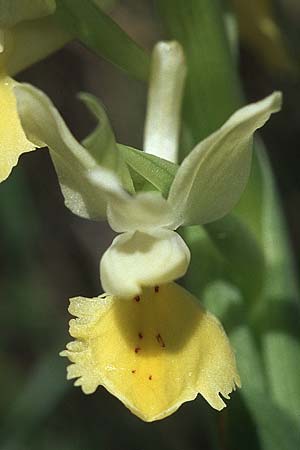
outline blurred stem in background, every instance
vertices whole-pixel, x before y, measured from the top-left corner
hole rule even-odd
[[[300,67],[297,68],[296,60],[292,58],[291,52],[286,41],[286,33],[283,33],[278,23],[275,12],[275,3],[271,0],[253,0],[249,2],[245,0],[229,0],[228,2],[236,15],[241,39],[247,48],[249,48],[265,67],[268,70],[295,76]]]

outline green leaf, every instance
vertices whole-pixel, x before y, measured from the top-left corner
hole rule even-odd
[[[137,78],[143,80],[147,79],[149,71],[150,59],[146,52],[141,48],[107,15],[91,0],[57,0],[57,8],[55,17],[60,25],[90,49],[96,53]]]
[[[295,280],[293,261],[289,248],[289,244],[284,221],[280,211],[277,192],[272,177],[271,169],[265,156],[262,152],[259,159],[263,174],[262,199],[263,204],[262,211],[262,242],[264,250],[266,263],[266,272],[263,298],[257,306],[255,317],[257,330],[260,336],[263,356],[268,378],[274,399],[282,409],[289,413],[298,421],[300,416],[300,310],[298,286]]]
[[[233,283],[238,286],[243,294],[249,302],[254,302],[260,294],[264,284],[264,280],[266,273],[265,261],[263,252],[255,236],[242,220],[243,219],[233,214],[229,214],[222,219],[205,225],[204,228],[215,246],[222,256],[225,263],[226,274]],[[251,271],[251,277],[248,276]]]
[[[184,103],[184,116],[194,140],[194,146],[222,125],[225,121],[240,105],[241,90],[235,67],[231,59],[230,47],[227,41],[221,8],[219,0],[163,0],[156,0],[162,19],[171,38],[178,40],[184,49],[188,70],[186,85],[186,95]]]
[[[244,402],[254,421],[255,425],[252,430],[252,434],[258,433],[261,448],[265,450],[281,450],[284,448],[291,450],[297,450],[300,445],[300,438],[299,417],[297,421],[291,413],[281,408],[276,401],[269,394],[269,384],[267,379],[264,380],[264,386],[256,381],[261,377],[259,372],[263,373],[263,365],[255,341],[253,334],[248,325],[245,324],[238,327],[229,335],[237,354],[238,365],[243,385],[240,393]],[[236,427],[239,426],[236,422],[237,418],[232,418],[231,435],[231,440],[235,440],[233,435]],[[239,450],[242,442],[229,446]]]
[[[133,172],[134,183],[137,183],[137,187],[141,185],[141,177],[161,192],[164,197],[167,198],[169,191],[171,185],[177,170],[178,166],[172,162],[160,158],[156,156],[145,153],[143,151],[137,150],[131,147],[120,144],[118,146],[128,166],[134,170],[138,175],[136,178]]]
[[[242,387],[233,397],[229,406],[229,418],[230,425],[227,445],[234,450],[259,448],[257,442],[255,445],[255,436],[257,435],[261,448],[265,450],[281,450],[285,448],[292,450],[298,449],[300,444],[300,429],[297,422],[289,411],[285,411],[269,396],[269,383],[265,376],[263,361],[254,334],[246,320],[247,316],[244,307],[244,300],[239,290],[225,281],[217,281],[209,284],[203,294],[204,305],[220,319],[229,335],[231,343],[236,353],[238,369],[241,377]],[[240,423],[239,419],[245,416],[245,406],[253,421]],[[240,401],[236,398],[236,394],[240,396]],[[248,439],[252,439],[249,446]]]

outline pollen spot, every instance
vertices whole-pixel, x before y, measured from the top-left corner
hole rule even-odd
[[[136,372],[136,370],[134,369],[130,371],[132,372],[130,373],[135,374]]]
[[[152,380],[152,375],[149,375],[148,379],[151,380]]]
[[[159,291],[159,286],[155,286],[155,287],[154,289],[157,294]]]
[[[141,298],[140,297],[139,295],[138,295],[134,297],[134,300],[137,302],[139,302]]]
[[[139,339],[143,339],[143,335],[140,331],[138,334]]]
[[[165,348],[165,343],[160,333],[156,335],[156,339],[159,345],[163,348]]]
[[[140,353],[138,352],[142,349],[140,347],[136,347],[134,351],[136,352],[134,353]]]

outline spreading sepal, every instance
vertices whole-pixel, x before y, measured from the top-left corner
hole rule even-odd
[[[117,155],[106,158],[105,153],[107,149],[107,134],[103,133],[103,140],[98,139],[98,147],[93,146],[89,149],[80,144],[72,135],[59,113],[47,96],[39,90],[27,84],[22,84],[15,88],[19,114],[23,128],[29,140],[39,145],[48,146],[60,183],[66,206],[74,213],[82,217],[93,219],[101,219],[106,217],[107,200],[105,194],[99,185],[91,182],[89,174],[97,168],[110,170],[113,163],[118,172],[121,156]],[[93,107],[95,112],[97,107],[93,100]],[[113,150],[111,145],[108,150]],[[91,104],[92,100],[86,100]],[[127,170],[124,162],[124,170]],[[105,122],[101,125],[106,126]],[[116,146],[115,151],[118,151]]]
[[[272,113],[279,111],[281,107],[281,93],[275,92],[264,100],[248,105],[234,113],[221,128],[197,145],[184,160],[178,170],[170,189],[168,200],[177,212],[177,223],[187,225],[208,223],[218,219],[225,215],[233,208],[240,198],[248,180],[251,166],[253,135],[256,130],[264,125]]]

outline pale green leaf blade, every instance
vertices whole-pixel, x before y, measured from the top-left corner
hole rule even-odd
[[[297,450],[300,444],[300,429],[297,422],[291,413],[281,408],[271,396],[269,391],[270,387],[264,371],[264,362],[259,350],[258,344],[249,325],[244,307],[244,300],[240,291],[228,283],[221,281],[211,282],[204,292],[203,299],[206,307],[220,319],[229,335],[231,343],[236,353],[238,369],[241,377],[242,387],[237,394],[246,405],[255,423],[242,424],[238,422],[239,414],[243,412],[243,406],[238,404],[234,399],[229,411],[230,433],[228,437],[228,444],[230,448],[237,449],[241,447],[247,449],[257,448],[243,440],[250,436],[253,442],[257,435],[261,448],[265,450],[280,450],[285,447],[291,450]],[[232,415],[232,409],[236,414]],[[242,426],[242,431],[238,430]]]
[[[147,79],[149,70],[150,58],[142,48],[135,42],[107,15],[103,11],[96,3],[91,0],[57,0],[57,8],[55,17],[59,24],[67,31],[82,42],[86,46],[97,54],[103,57],[125,71],[139,79],[143,80]]]
[[[232,115],[222,127],[195,147],[182,163],[176,175],[169,194],[169,200],[177,214],[179,223],[190,224],[202,224],[211,222],[220,218],[229,212],[239,200],[248,180],[251,166],[253,137],[255,130],[263,126],[273,112],[279,111],[281,104],[281,95],[278,91],[258,103],[254,103],[242,108]]]
[[[293,259],[289,249],[289,245],[285,224],[279,208],[278,196],[269,164],[263,153],[259,159],[263,172],[263,181],[262,200],[263,204],[262,213],[262,239],[266,263],[265,284],[263,292],[264,302],[260,305],[257,317],[257,325],[260,336],[263,356],[267,374],[274,398],[281,408],[292,415],[298,421],[300,416],[300,315],[299,288],[294,275]]]
[[[222,256],[224,261],[225,267],[231,280],[241,291],[248,302],[253,304],[258,295],[260,294],[263,287],[266,274],[265,259],[259,243],[255,236],[242,220],[243,219],[234,214],[229,214],[223,218],[205,225],[204,228],[216,248]]]

